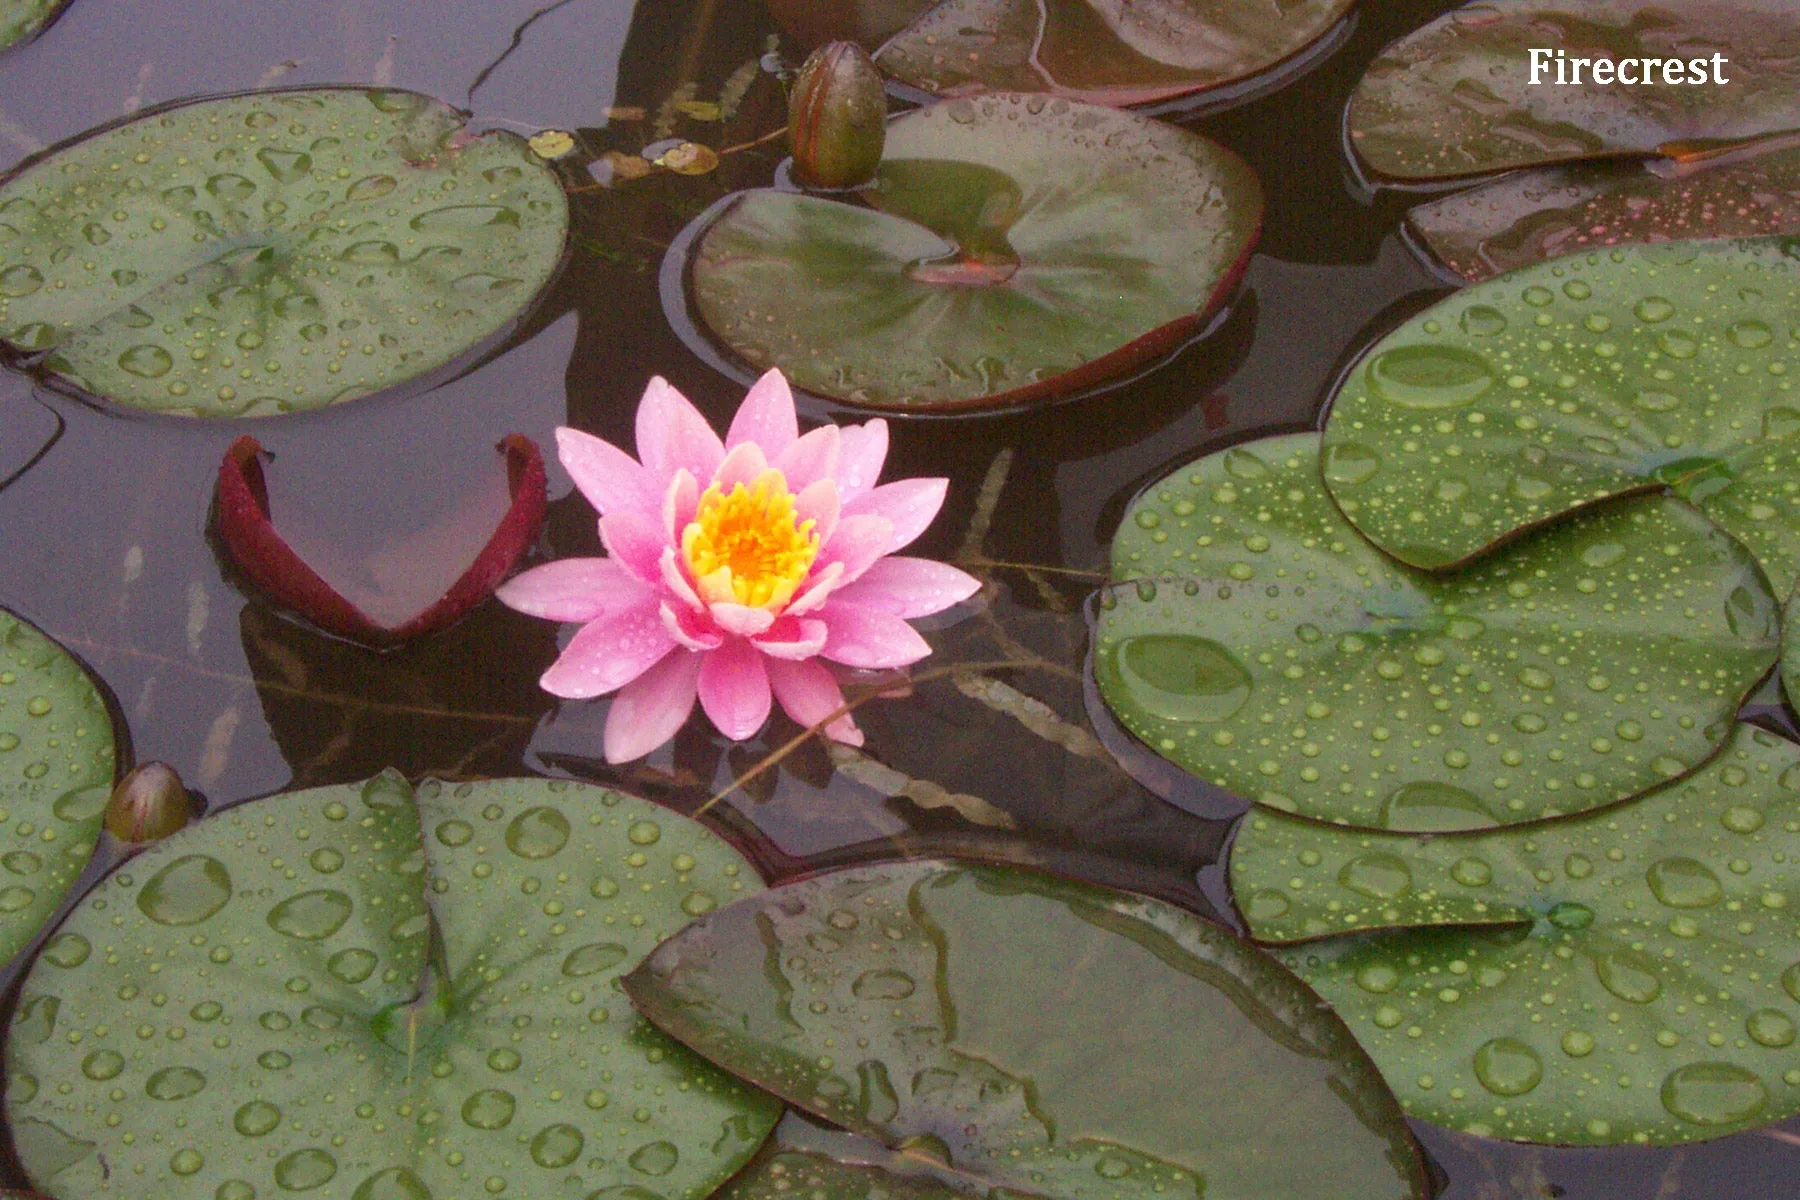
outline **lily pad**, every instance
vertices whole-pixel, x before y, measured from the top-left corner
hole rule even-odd
[[[42,354],[42,370],[82,391],[138,408],[196,416],[264,415],[316,408],[387,389],[447,364],[510,326],[557,271],[563,254],[568,208],[556,175],[511,133],[468,134],[457,110],[412,92],[342,88],[254,93],[181,104],[94,132],[32,160],[0,188],[0,335],[17,354]]]
[[[965,1194],[928,1177],[901,1175],[875,1166],[846,1162],[821,1153],[786,1148],[775,1153],[762,1155],[717,1193],[719,1200],[785,1200],[799,1194],[811,1200],[956,1200]]]
[[[1021,870],[925,861],[837,870],[786,886],[704,917],[656,950],[625,981],[626,992],[655,1023],[723,1067],[836,1124],[950,1168],[978,1191],[1084,1200],[1166,1197],[1213,1200],[1330,1195],[1412,1197],[1426,1194],[1415,1152],[1393,1105],[1336,1019],[1273,962],[1222,930],[1161,902]]]
[[[1233,0],[1012,0],[942,0],[888,40],[875,55],[878,65],[901,81],[939,95],[957,95],[984,90],[1037,91],[1110,106],[1150,103],[1216,88],[1255,75],[1299,53],[1326,35],[1348,12],[1355,0],[1295,0],[1280,4],[1246,4]]]
[[[1793,598],[1789,601],[1783,621],[1783,654],[1781,670],[1782,681],[1790,706],[1800,713],[1800,588],[1797,588]]]
[[[1412,1116],[1498,1138],[1567,1144],[1682,1143],[1714,1137],[1800,1113],[1800,965],[1789,906],[1800,894],[1800,748],[1753,726],[1739,726],[1727,750],[1701,772],[1631,804],[1530,829],[1428,839],[1342,830],[1259,812],[1241,828],[1230,861],[1231,888],[1257,939],[1281,944],[1330,937],[1286,952],[1283,959],[1345,1016]]]
[[[695,822],[617,792],[537,779],[409,786],[392,773],[362,784],[313,789],[231,808],[152,847],[85,897],[31,971],[8,1040],[7,1114],[23,1165],[37,1188],[58,1199],[270,1196],[302,1191],[343,1200],[557,1194],[700,1200],[750,1157],[776,1119],[780,1105],[719,1073],[642,1022],[615,988],[616,977],[698,912],[761,887],[744,859]]]
[[[1648,163],[1599,162],[1511,173],[1485,185],[1413,208],[1406,220],[1441,263],[1468,282],[1482,282],[1499,274],[1566,254],[1615,246],[1707,237],[1749,237],[1800,233],[1800,146],[1786,145],[1781,149],[1747,159],[1689,169],[1664,159]]]
[[[1400,179],[1438,179],[1590,158],[1685,151],[1800,128],[1800,12],[1787,0],[1695,0],[1674,6],[1631,0],[1479,0],[1447,13],[1390,46],[1374,61],[1352,97],[1347,121],[1352,145],[1363,161],[1381,176]],[[1533,48],[1564,54],[1565,59],[1660,60],[1654,84],[1596,84],[1590,74],[1559,86],[1553,56],[1532,84]],[[1668,63],[1677,60],[1682,84],[1667,82]],[[1704,60],[1702,82],[1693,82],[1695,60]]]
[[[1754,239],[1636,245],[1552,260],[1459,292],[1409,321],[1372,348],[1340,384],[1325,431],[1325,482],[1349,519],[1387,553],[1428,570],[1464,563],[1523,531],[1603,498],[1667,488],[1689,500],[1749,548],[1782,596],[1800,579],[1800,370],[1800,241]]]
[[[1779,604],[1744,549],[1680,501],[1655,496],[1608,506],[1541,532],[1449,578],[1411,569],[1379,553],[1343,519],[1320,483],[1319,434],[1298,434],[1249,443],[1184,467],[1147,491],[1129,510],[1113,545],[1113,578],[1141,581],[1106,594],[1095,634],[1095,673],[1101,694],[1126,727],[1165,758],[1239,795],[1318,820],[1411,831],[1483,828],[1609,805],[1687,772],[1714,753],[1739,705],[1775,660]],[[1354,464],[1326,453],[1326,474]]]
[[[54,21],[70,0],[0,0],[0,51],[28,42],[36,37]]]
[[[0,835],[0,962],[9,960],[32,941],[60,905],[87,864],[98,838],[116,772],[112,719],[96,684],[73,657],[35,628],[10,613],[0,609],[0,810],[5,810],[5,832]]]
[[[1197,332],[1233,291],[1259,232],[1263,207],[1260,183],[1238,156],[1204,137],[1127,113],[1038,96],[995,94],[927,107],[890,123],[885,158],[866,205],[776,190],[749,191],[733,202],[699,241],[691,271],[700,318],[732,350],[758,368],[780,367],[799,388],[866,407],[903,412],[1006,407],[1091,386],[1172,349]]]

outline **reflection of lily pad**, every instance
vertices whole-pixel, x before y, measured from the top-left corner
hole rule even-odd
[[[1050,93],[1102,104],[1125,105],[1151,102],[1214,88],[1254,75],[1304,50],[1326,34],[1349,10],[1354,0],[1293,0],[1279,4],[1248,4],[1230,0],[954,0],[943,0],[891,38],[876,54],[877,64],[901,81],[941,95],[993,89]]]
[[[704,1197],[751,1155],[777,1117],[778,1105],[723,1076],[644,1024],[614,988],[614,978],[695,914],[761,887],[747,863],[698,824],[618,793],[535,779],[420,787],[417,799],[399,776],[383,775],[366,784],[314,789],[232,808],[151,848],[85,898],[32,971],[8,1039],[7,1112],[26,1172],[57,1199],[272,1196],[324,1187],[323,1196],[411,1200],[488,1194]]]
[[[1556,1143],[1686,1143],[1800,1113],[1800,960],[1790,908],[1800,891],[1800,747],[1740,725],[1727,751],[1699,774],[1628,805],[1525,830],[1426,840],[1340,830],[1275,814],[1255,813],[1239,833],[1230,863],[1232,890],[1258,939],[1285,943],[1363,930],[1377,931],[1308,944],[1284,956],[1351,1024],[1413,1116],[1493,1136]]]
[[[997,1189],[1074,1200],[1321,1196],[1410,1197],[1424,1194],[1414,1154],[1396,1111],[1335,1017],[1270,961],[1218,928],[1163,903],[1019,870],[913,862],[834,871],[704,917],[656,950],[624,983],[630,996],[657,1024],[724,1067],[831,1121],[953,1168],[981,1194]]]
[[[54,913],[90,858],[114,780],[115,754],[111,717],[93,681],[69,654],[31,626],[0,609],[0,809],[5,809],[5,832],[0,835],[0,962],[12,957],[36,936],[44,922]]]
[[[44,367],[83,390],[141,408],[201,416],[260,415],[317,407],[382,390],[444,365],[508,326],[544,286],[561,261],[567,206],[555,175],[512,134],[466,135],[458,112],[412,92],[326,89],[249,94],[170,107],[86,136],[37,159],[0,188],[0,333],[20,353],[51,351]]]
[[[1669,485],[1748,546],[1783,596],[1800,574],[1800,335],[1800,264],[1784,239],[1629,246],[1550,261],[1458,293],[1409,321],[1374,347],[1340,385],[1325,433],[1326,483],[1355,526],[1389,553],[1428,569],[1465,561],[1514,534],[1598,499]]]
[[[1406,830],[1465,829],[1530,821],[1616,802],[1691,769],[1712,754],[1744,695],[1765,674],[1776,654],[1777,603],[1743,549],[1679,501],[1657,498],[1612,505],[1540,533],[1450,578],[1410,569],[1382,555],[1345,522],[1319,483],[1319,435],[1302,434],[1249,443],[1182,468],[1144,494],[1127,515],[1113,545],[1113,577],[1145,581],[1109,595],[1096,630],[1095,672],[1102,695],[1128,728],[1166,758],[1245,797],[1321,820]],[[1326,457],[1327,473],[1353,468],[1354,459]]]
[[[1630,0],[1480,0],[1446,14],[1387,48],[1372,64],[1352,99],[1348,120],[1352,143],[1363,160],[1383,177],[1442,178],[1594,157],[1640,154],[1743,139],[1800,127],[1800,13],[1789,0],[1695,0],[1675,6]],[[1532,85],[1531,49],[1561,51],[1566,58],[1657,59],[1663,66],[1678,58],[1685,81],[1696,59],[1705,59],[1705,83],[1597,86],[1585,75],[1581,85],[1557,86],[1553,66]],[[1715,53],[1728,60],[1725,86],[1715,82]]]
[[[7,49],[31,40],[44,30],[56,17],[70,0],[0,0],[0,49]]]
[[[1800,232],[1800,147],[1790,146],[1757,157],[1689,171],[1666,161],[1656,164],[1601,162],[1512,173],[1482,186],[1416,207],[1408,215],[1408,223],[1444,265],[1471,283],[1563,254],[1622,245],[1704,237],[1743,237]]]
[[[1134,115],[1037,96],[993,95],[934,106],[893,120],[871,207],[780,191],[753,191],[739,198],[698,243],[692,282],[704,322],[738,354],[760,368],[779,367],[805,390],[876,408],[919,411],[1006,405],[1089,386],[1175,347],[1221,305],[1242,272],[1261,223],[1262,201],[1258,180],[1236,155],[1203,137]]]

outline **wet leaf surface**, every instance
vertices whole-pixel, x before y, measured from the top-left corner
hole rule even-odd
[[[115,747],[111,715],[94,681],[72,655],[15,615],[0,609],[0,806],[6,826],[0,837],[0,960],[10,959],[34,939],[45,922],[53,915],[88,862],[97,839],[115,776]]]
[[[70,0],[3,0],[0,4],[0,51],[28,41],[35,37],[52,22]]]
[[[657,949],[625,982],[629,995],[656,1023],[710,1059],[816,1115],[951,1169],[971,1185],[1075,1200],[1172,1195],[1220,1200],[1337,1192],[1372,1198],[1425,1194],[1408,1136],[1340,1025],[1271,961],[1222,930],[1168,904],[1030,872],[926,861],[832,871],[713,913]]]
[[[1477,0],[1434,20],[1390,46],[1372,63],[1352,99],[1347,125],[1356,154],[1378,175],[1403,179],[1438,179],[1597,157],[1657,153],[1661,148],[1741,140],[1800,127],[1800,14],[1785,0],[1694,0],[1678,5],[1645,4],[1634,0]],[[1584,58],[1684,60],[1704,59],[1705,83],[1633,85],[1556,85],[1553,65],[1533,86],[1530,51],[1534,47]],[[1716,82],[1715,67],[1723,71],[1726,84]]]
[[[1709,237],[1745,237],[1800,233],[1800,146],[1785,145],[1759,156],[1688,170],[1666,160],[1644,163],[1599,162],[1513,173],[1480,187],[1416,207],[1407,215],[1408,224],[1445,266],[1469,282],[1481,282],[1505,272],[1561,255],[1627,244]]]
[[[1248,5],[1225,0],[943,0],[888,40],[877,53],[877,63],[901,81],[935,94],[954,95],[983,90],[1042,92],[1101,104],[1126,105],[1154,102],[1222,86],[1256,74],[1299,53],[1327,34],[1350,9],[1354,0],[1301,0],[1275,5]]]
[[[1783,623],[1783,653],[1781,673],[1784,688],[1790,705],[1796,712],[1800,712],[1800,588],[1796,588],[1794,597],[1789,601]]]
[[[1283,959],[1345,1016],[1412,1116],[1490,1136],[1565,1144],[1681,1143],[1772,1122],[1800,1111],[1800,976],[1789,906],[1800,893],[1800,746],[1742,724],[1725,752],[1695,776],[1625,805],[1528,829],[1433,839],[1348,831],[1264,812],[1249,816],[1231,851],[1231,887],[1255,938],[1278,943],[1331,938],[1288,949]]]
[[[466,135],[454,109],[407,92],[325,89],[249,94],[170,107],[67,143],[0,186],[9,237],[0,271],[0,332],[19,354],[48,353],[43,369],[70,386],[137,408],[199,416],[264,415],[319,407],[390,388],[443,366],[510,326],[560,267],[567,207],[555,176],[512,134]]]
[[[902,1176],[878,1167],[847,1162],[822,1154],[797,1150],[782,1150],[760,1157],[718,1192],[720,1200],[781,1200],[797,1192],[815,1200],[953,1200],[962,1193],[927,1178]]]
[[[890,123],[885,157],[867,205],[781,191],[752,191],[739,198],[699,240],[691,272],[700,317],[731,349],[757,367],[780,366],[801,389],[865,407],[911,411],[1001,407],[1088,387],[1176,347],[1227,299],[1247,261],[1262,219],[1261,186],[1240,159],[1207,139],[1133,115],[1036,96],[993,95],[926,108]]]
[[[1614,249],[1558,259],[1464,290],[1407,322],[1373,347],[1347,375],[1336,394],[1324,437],[1327,486],[1353,524],[1388,553],[1427,569],[1459,564],[1532,527],[1607,497],[1668,486],[1749,547],[1781,596],[1800,578],[1800,387],[1792,371],[1800,341],[1800,267],[1786,239],[1721,240]]]
[[[1312,818],[1377,828],[1429,830],[1483,828],[1599,807],[1654,787],[1704,762],[1728,732],[1727,722],[1775,658],[1778,606],[1746,551],[1679,500],[1652,497],[1608,506],[1532,536],[1452,576],[1434,576],[1386,558],[1343,519],[1320,482],[1319,435],[1299,434],[1247,443],[1182,468],[1145,492],[1128,511],[1113,545],[1113,577],[1140,583],[1116,587],[1104,598],[1095,635],[1095,671],[1102,696],[1127,727],[1162,756],[1241,796]]]
[[[612,984],[654,945],[707,908],[761,888],[739,855],[698,824],[618,792],[540,780],[421,785],[416,796],[396,774],[362,784],[313,789],[231,808],[148,850],[84,899],[31,972],[8,1041],[7,1109],[25,1170],[55,1198],[269,1195],[308,1190],[324,1197],[446,1197],[514,1190],[524,1194],[634,1188],[673,1198],[704,1196],[749,1157],[775,1120],[779,1106],[723,1076],[644,1024]]]

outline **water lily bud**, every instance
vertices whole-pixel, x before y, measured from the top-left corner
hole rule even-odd
[[[789,100],[790,143],[799,179],[808,185],[831,188],[855,187],[870,180],[880,162],[884,143],[887,108],[883,78],[866,52],[855,43],[842,41],[825,44],[810,55],[795,79]]]
[[[159,841],[187,826],[192,816],[192,801],[176,772],[165,763],[151,762],[135,768],[116,786],[105,812],[105,830],[123,842],[140,845]]]

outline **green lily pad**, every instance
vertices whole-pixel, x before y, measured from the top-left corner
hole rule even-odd
[[[1793,598],[1789,601],[1783,621],[1783,654],[1781,670],[1782,681],[1789,703],[1796,711],[1800,713],[1800,588],[1797,588]]]
[[[877,1167],[846,1162],[815,1152],[787,1149],[759,1158],[732,1180],[717,1194],[720,1200],[785,1200],[797,1194],[813,1200],[955,1200],[963,1194],[928,1178],[903,1176]]]
[[[932,106],[893,120],[869,206],[782,191],[749,191],[732,204],[698,242],[691,278],[700,317],[733,351],[759,368],[778,367],[805,390],[871,408],[912,411],[1008,406],[1093,385],[1178,346],[1224,303],[1243,270],[1262,221],[1261,185],[1242,159],[1206,138],[1131,114],[1037,96],[997,94]]]
[[[29,975],[8,1040],[7,1114],[24,1167],[38,1188],[61,1200],[314,1194],[321,1200],[447,1200],[500,1193],[700,1200],[751,1156],[779,1114],[779,1104],[719,1073],[645,1024],[616,990],[616,978],[658,942],[711,905],[761,889],[745,860],[698,824],[620,793],[537,779],[412,788],[390,773],[363,784],[313,789],[231,808],[149,849],[83,899]]]
[[[1671,163],[1601,162],[1510,173],[1491,183],[1416,207],[1407,215],[1408,224],[1442,264],[1469,282],[1481,282],[1502,273],[1566,254],[1621,245],[1707,237],[1748,237],[1800,233],[1800,146],[1789,145],[1751,159],[1727,162],[1687,172]]]
[[[1340,384],[1325,431],[1326,484],[1352,523],[1386,552],[1427,570],[1459,565],[1527,529],[1608,497],[1669,487],[1747,545],[1782,596],[1800,579],[1800,309],[1800,241],[1752,239],[1632,246],[1553,260],[1459,292],[1409,321],[1370,350]]]
[[[1437,179],[1591,158],[1686,150],[1800,128],[1800,14],[1788,0],[1696,0],[1675,6],[1635,0],[1479,0],[1442,16],[1388,47],[1372,64],[1352,97],[1348,117],[1351,142],[1361,159],[1379,175],[1401,179]],[[1595,85],[1587,67],[1580,85],[1557,85],[1552,56],[1559,51],[1568,59],[1660,60],[1654,85]],[[1704,82],[1670,85],[1662,78],[1670,60],[1679,58],[1683,80],[1691,78],[1695,59],[1705,59]],[[1533,48],[1553,51],[1537,61],[1548,68],[1532,83]],[[1642,77],[1642,64],[1628,73]]]
[[[58,16],[69,0],[0,0],[0,50],[8,49],[29,41],[37,36]]]
[[[1411,831],[1467,829],[1525,822],[1611,804],[1691,770],[1714,752],[1744,696],[1769,669],[1777,653],[1778,604],[1743,548],[1682,502],[1658,496],[1607,506],[1532,536],[1452,577],[1432,576],[1384,557],[1346,522],[1320,484],[1319,434],[1297,434],[1250,443],[1187,465],[1144,493],[1127,514],[1113,544],[1113,578],[1141,581],[1106,594],[1095,634],[1095,673],[1101,694],[1125,726],[1165,758],[1244,797],[1320,820]],[[1326,452],[1326,475],[1354,463]]]
[[[1727,750],[1701,772],[1631,804],[1530,829],[1431,839],[1341,830],[1271,813],[1255,813],[1241,829],[1230,856],[1231,888],[1255,938],[1277,944],[1328,938],[1288,950],[1282,957],[1347,1019],[1413,1117],[1498,1138],[1567,1144],[1682,1143],[1715,1137],[1800,1113],[1800,964],[1790,906],[1800,895],[1800,747],[1753,727],[1740,725]]]
[[[30,943],[61,904],[92,856],[115,778],[115,749],[111,716],[96,685],[73,657],[26,622],[0,609],[0,811],[5,833],[0,833],[0,961],[9,960]]]
[[[657,949],[624,981],[627,994],[655,1023],[715,1062],[813,1114],[957,1172],[979,1191],[1081,1200],[1184,1197],[1195,1200],[1341,1195],[1372,1199],[1426,1194],[1415,1153],[1394,1108],[1337,1020],[1273,962],[1219,928],[1164,903],[1025,871],[926,861],[842,869],[788,885],[703,918]]]
[[[0,187],[0,334],[17,353],[49,352],[42,369],[83,391],[138,408],[197,416],[263,415],[316,408],[386,389],[441,367],[502,331],[521,314],[560,266],[567,223],[566,200],[554,173],[511,133],[468,135],[457,110],[412,92],[343,88],[253,93],[183,104],[105,128],[41,156]]]
[[[1037,91],[1110,106],[1149,103],[1212,89],[1255,75],[1299,53],[1326,35],[1347,13],[1355,0],[1295,0],[1280,4],[1246,4],[1231,0],[1068,0],[1047,4],[1037,0],[942,0],[885,43],[876,54],[877,64],[901,81],[932,93],[958,95],[979,90]]]

